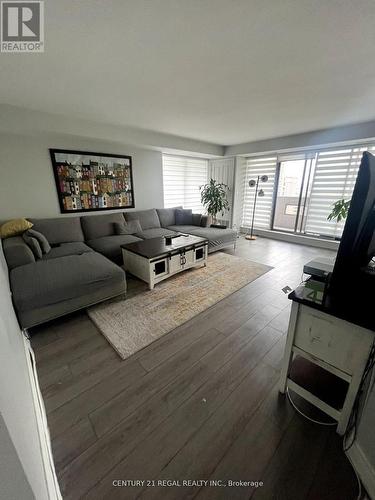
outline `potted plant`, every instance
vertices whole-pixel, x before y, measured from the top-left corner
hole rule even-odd
[[[211,178],[208,184],[200,186],[201,196],[201,201],[206,210],[208,215],[212,217],[213,224],[216,224],[217,220],[216,215],[220,212],[223,217],[225,210],[230,210],[230,205],[228,200],[227,195],[230,189],[226,184],[217,182],[217,181]]]
[[[351,200],[340,199],[333,204],[333,208],[331,212],[328,216],[327,219],[330,221],[337,220],[337,222],[340,222],[341,220],[345,220],[347,217],[351,201]]]

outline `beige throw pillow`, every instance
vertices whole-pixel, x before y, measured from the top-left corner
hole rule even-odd
[[[32,228],[33,224],[24,218],[18,218],[20,219],[15,219],[7,222],[3,224],[0,228],[0,237],[4,239],[10,237],[19,235]]]

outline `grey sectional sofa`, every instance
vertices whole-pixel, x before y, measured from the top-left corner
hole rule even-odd
[[[124,293],[126,292],[126,282],[124,270],[118,266],[122,264],[121,244],[183,232],[207,238],[210,252],[235,244],[237,236],[235,231],[228,229],[218,229],[207,227],[207,218],[195,213],[191,224],[176,224],[175,208],[125,212],[75,217],[66,217],[50,219],[29,219],[33,224],[33,229],[40,232],[46,237],[52,248],[41,260],[36,260],[32,251],[20,236],[12,237],[2,240],[3,247],[9,270],[13,300],[21,326],[27,328]],[[143,231],[132,234],[115,234],[115,223],[124,224],[138,220]]]

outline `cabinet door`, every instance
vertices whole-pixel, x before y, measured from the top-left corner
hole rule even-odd
[[[205,260],[206,252],[206,247],[205,245],[194,249],[194,260],[196,263],[201,262],[202,262]]]
[[[159,260],[152,263],[152,268],[151,268],[154,275],[154,279],[156,280],[160,277],[164,276],[169,273],[168,272],[168,263],[166,258],[164,258]]]
[[[183,258],[183,267],[186,268],[192,267],[194,265],[194,261],[195,255],[194,249],[193,249],[186,251],[184,255],[182,256]]]
[[[175,254],[177,255],[172,255],[170,259],[169,260],[169,272],[172,274],[180,271],[182,267],[180,254]]]

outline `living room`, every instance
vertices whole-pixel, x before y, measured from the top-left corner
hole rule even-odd
[[[374,4],[369,1],[264,1],[184,0],[79,2],[51,0],[1,3],[0,171],[0,288],[0,499],[164,498],[340,499],[375,498],[375,444],[372,430],[375,407],[373,294],[374,290],[375,138]]]

